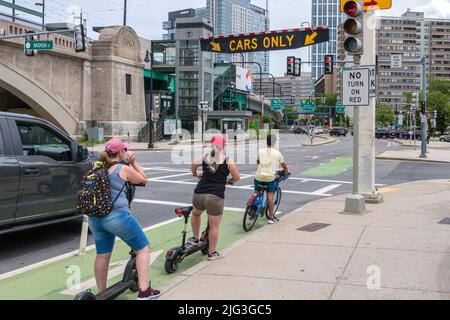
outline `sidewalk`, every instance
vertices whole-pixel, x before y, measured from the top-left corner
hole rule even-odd
[[[382,160],[401,160],[412,161],[429,162],[446,163],[450,163],[450,149],[444,149],[430,148],[428,149],[427,158],[420,158],[421,150],[419,145],[416,150],[408,147],[401,150],[395,151],[387,151],[377,157],[377,159]]]
[[[400,144],[405,147],[412,147],[416,146],[416,148],[420,150],[421,144],[421,140],[415,140],[417,141],[411,140],[395,139],[391,140],[396,143]],[[428,146],[428,148],[434,149],[434,148],[438,149],[442,149],[442,148],[446,149],[450,149],[450,143],[447,142],[435,141],[432,140]]]
[[[438,223],[450,215],[450,180],[414,182],[383,189],[385,203],[376,205],[368,205],[369,214],[358,216],[340,214],[344,207],[345,195],[313,202],[283,218],[280,224],[260,229],[250,234],[227,249],[225,259],[214,262],[203,262],[183,273],[165,288],[161,299],[218,299],[235,300],[260,299],[264,300],[297,299],[450,299],[450,225]],[[313,223],[324,223],[326,227],[312,233],[298,230]],[[368,284],[377,286],[378,281],[381,289],[369,289]]]

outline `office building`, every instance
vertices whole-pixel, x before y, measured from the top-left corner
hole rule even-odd
[[[312,78],[314,82],[324,74],[324,63],[326,55],[334,55],[334,61],[337,61],[337,41],[338,27],[342,20],[342,16],[340,12],[340,0],[312,0],[312,27],[323,26],[328,26],[330,30],[330,41],[313,46],[312,47],[312,61],[315,61],[319,63],[312,65]]]

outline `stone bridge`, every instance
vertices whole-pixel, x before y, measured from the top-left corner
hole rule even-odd
[[[140,41],[134,30],[128,27],[119,26],[103,28],[98,41],[91,42],[86,53],[75,53],[73,38],[60,35],[39,36],[39,40],[54,40],[54,51],[40,51],[35,57],[27,57],[23,50],[24,39],[0,41],[0,111],[26,113],[44,118],[59,126],[73,136],[82,136],[88,127],[104,127],[106,137],[115,136],[128,136],[134,138],[145,124],[144,67],[141,56]],[[0,29],[4,30],[6,35],[22,34],[28,31],[39,31],[16,23],[0,20]]]

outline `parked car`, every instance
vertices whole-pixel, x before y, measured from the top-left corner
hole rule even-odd
[[[297,127],[294,131],[295,134],[307,134],[309,133],[306,129],[301,127]]]
[[[450,142],[450,133],[447,134],[442,136],[440,138],[441,143],[442,142]]]
[[[387,139],[389,136],[389,129],[387,128],[377,128],[375,132],[375,137],[378,139]]]
[[[336,127],[331,130],[329,134],[331,135],[329,136],[342,136],[346,137],[346,136],[348,133],[349,132],[347,128],[341,127]]]
[[[315,128],[314,130],[314,134],[319,135],[324,134],[324,132],[323,128],[318,127],[320,128]]]
[[[90,169],[91,165],[87,148],[79,145],[70,136],[54,125],[44,120],[30,116],[0,112],[0,175],[2,179],[0,186],[0,234],[4,234],[71,220],[82,220],[76,209],[76,200],[83,175]]]

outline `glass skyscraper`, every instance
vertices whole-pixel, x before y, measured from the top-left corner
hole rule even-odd
[[[211,20],[215,30],[215,35],[224,35],[257,32],[264,31],[270,28],[270,24],[268,20],[266,22],[266,10],[257,6],[251,4],[251,0],[206,0],[206,10],[201,12],[205,12],[209,14],[207,18]],[[261,52],[253,53],[244,54],[245,61],[257,62],[261,64],[264,72],[269,72],[270,68],[270,58],[269,53]],[[241,62],[243,57],[239,54],[233,55],[218,54],[216,58],[216,62],[227,61]],[[259,73],[259,68],[256,64],[247,66],[252,69],[255,73]]]
[[[337,39],[338,27],[342,20],[342,16],[340,12],[340,0],[312,0],[312,23],[313,27],[322,26],[328,26],[330,30],[330,41],[328,42],[312,46],[312,61],[316,61],[320,63],[312,65],[312,77],[314,81],[321,77],[324,73],[324,67],[325,55],[334,55],[334,61],[337,61]]]

